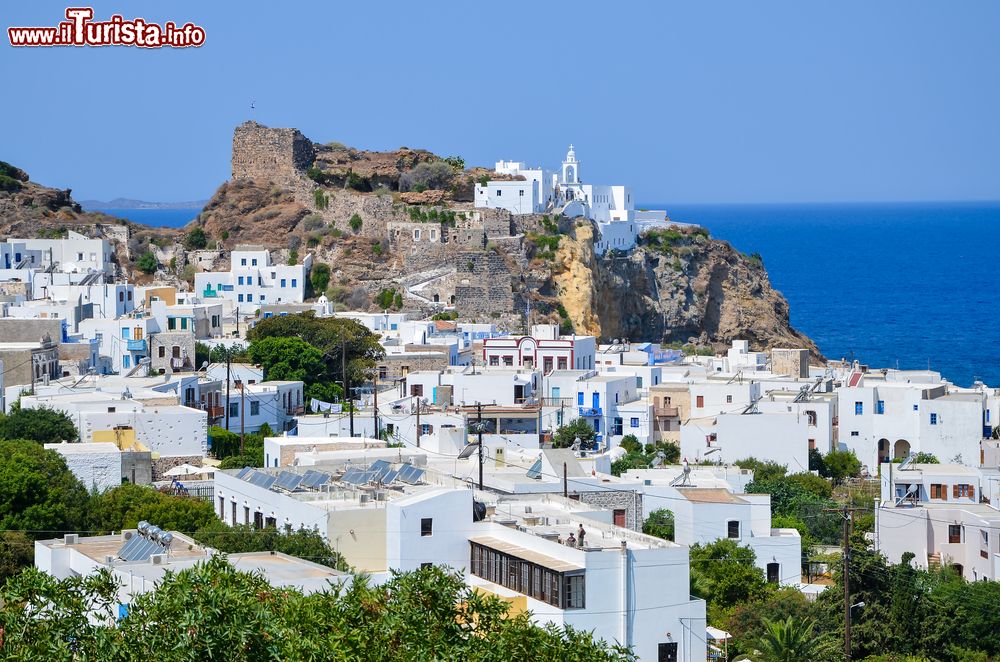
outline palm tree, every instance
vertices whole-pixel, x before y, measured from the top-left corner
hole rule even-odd
[[[753,653],[742,658],[756,662],[792,662],[806,660],[817,662],[832,657],[837,643],[826,636],[814,633],[815,621],[811,619],[799,620],[789,617],[782,621],[772,621],[764,619],[765,632],[755,641]]]

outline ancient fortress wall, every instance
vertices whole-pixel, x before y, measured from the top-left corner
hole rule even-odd
[[[293,188],[315,159],[312,142],[295,128],[269,128],[252,121],[246,121],[234,130],[232,157],[232,176],[234,180],[243,179],[253,179],[273,182]]]

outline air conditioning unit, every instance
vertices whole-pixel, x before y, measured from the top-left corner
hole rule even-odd
[[[73,545],[78,544],[78,534],[65,534],[64,537],[64,545]]]
[[[375,500],[378,501],[385,501],[387,497],[387,495],[385,491],[381,490],[375,492]]]
[[[166,555],[162,554],[154,554],[150,556],[150,561],[152,565],[163,565],[166,560]]]
[[[359,503],[363,505],[368,503],[370,500],[370,495],[366,493],[363,493],[359,495]]]

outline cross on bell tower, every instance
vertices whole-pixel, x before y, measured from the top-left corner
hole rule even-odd
[[[571,143],[565,159],[562,164],[562,183],[567,184],[577,184],[579,181],[579,166],[575,154],[574,147]]]

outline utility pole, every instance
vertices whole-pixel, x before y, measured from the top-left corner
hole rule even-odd
[[[421,401],[419,396],[414,396],[416,399],[416,447],[420,449],[420,438],[421,432],[420,417],[420,413]]]
[[[228,432],[230,429],[229,415],[230,399],[231,369],[231,353],[228,347],[223,346],[226,356],[226,365],[227,369],[226,376],[226,407],[224,415],[225,417],[225,427]]]
[[[378,399],[378,372],[376,368],[373,381],[374,386],[373,390],[374,404],[374,411],[375,435],[376,439],[381,439],[379,418]]]
[[[825,512],[836,512],[841,514],[843,521],[843,530],[842,553],[843,561],[844,605],[843,605],[845,624],[844,650],[845,660],[851,662],[852,658],[851,647],[851,608],[852,610],[850,587],[850,567],[851,557],[850,536],[852,520],[852,512],[857,511],[864,511],[864,508],[852,508],[845,504],[843,507],[834,509],[824,509]]]
[[[483,434],[482,411],[482,404],[477,401],[477,417],[478,439],[478,453],[479,463],[478,484],[479,490],[483,491]]]
[[[355,437],[353,399],[351,392],[350,382],[346,368],[346,341],[342,338],[342,373],[345,396],[347,399],[347,403],[349,410],[349,416],[350,436]]]
[[[240,422],[241,426],[240,433],[240,454],[243,455],[244,453],[245,418],[245,388],[241,380],[240,387],[241,394],[240,415]]]

